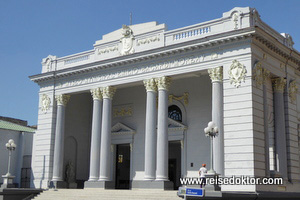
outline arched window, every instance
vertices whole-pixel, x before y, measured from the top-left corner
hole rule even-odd
[[[168,117],[179,122],[182,122],[182,113],[179,107],[175,105],[172,105],[168,107]]]

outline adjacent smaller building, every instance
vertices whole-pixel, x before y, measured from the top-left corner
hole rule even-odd
[[[0,117],[0,156],[1,160],[0,165],[0,174],[1,176],[6,174],[8,169],[8,152],[5,145],[9,139],[13,139],[16,145],[17,145],[16,150],[12,153],[11,162],[10,173],[15,176],[14,183],[16,187],[23,188],[30,188],[31,167],[32,147],[33,135],[37,129],[28,126],[27,121],[5,117]],[[0,183],[2,186],[3,180],[1,177]]]

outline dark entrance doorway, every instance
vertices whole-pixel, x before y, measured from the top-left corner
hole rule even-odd
[[[174,184],[174,190],[177,190],[180,185],[181,171],[181,142],[179,141],[170,141],[169,144],[169,162],[168,164],[169,180],[173,182]]]
[[[116,189],[129,189],[130,183],[130,145],[128,144],[118,144],[120,145],[116,145]]]

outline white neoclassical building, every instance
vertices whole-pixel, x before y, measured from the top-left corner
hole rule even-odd
[[[127,26],[103,36],[101,40],[96,41],[92,50],[60,58],[50,55],[42,61],[42,72],[29,78],[40,86],[40,94],[38,121],[38,129],[34,137],[32,164],[33,176],[33,187],[47,188],[52,182],[59,187],[96,188],[150,188],[175,189],[180,185],[179,177],[197,177],[199,167],[205,162],[210,169],[210,140],[205,135],[203,130],[211,119],[219,127],[219,135],[213,141],[214,168],[220,176],[284,177],[284,185],[221,185],[221,192],[299,192],[300,187],[299,138],[300,102],[298,87],[300,83],[300,53],[294,49],[292,37],[285,33],[280,34],[263,22],[255,9],[246,7],[233,9],[224,13],[221,18],[173,30],[167,30],[166,25],[153,22]]]

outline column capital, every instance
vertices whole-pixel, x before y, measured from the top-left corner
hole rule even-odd
[[[284,88],[286,84],[286,79],[281,77],[276,78],[272,79],[272,81],[274,89],[275,92],[279,92],[283,93],[284,92]]]
[[[157,91],[157,87],[155,78],[151,78],[151,79],[144,80],[143,82],[147,92],[151,91],[155,92]]]
[[[66,106],[70,98],[70,95],[62,94],[60,95],[56,95],[55,100],[56,98],[57,104],[57,105],[61,105]]]
[[[94,88],[96,89],[91,89],[90,91],[93,98],[93,100],[102,100],[102,97],[101,88]]]
[[[265,69],[263,69],[263,84],[266,84],[267,83],[267,79],[268,81],[271,76],[271,74],[269,70]]]
[[[165,76],[157,78],[156,77],[155,81],[158,88],[158,90],[169,90],[170,84],[171,86],[171,77]]]
[[[105,98],[112,99],[116,91],[116,88],[111,86],[109,86],[101,88],[101,91],[104,99]]]
[[[208,72],[212,82],[222,82],[223,80],[223,68],[221,65],[220,67],[212,68],[213,69],[208,69]]]

